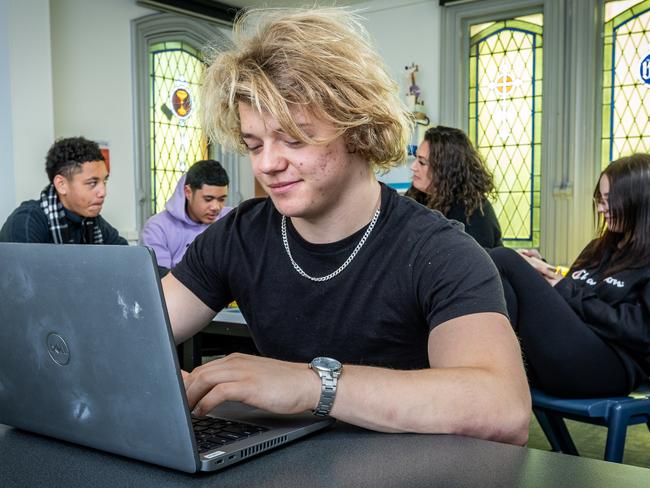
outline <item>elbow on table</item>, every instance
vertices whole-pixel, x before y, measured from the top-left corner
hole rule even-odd
[[[521,398],[520,397],[499,409],[500,412],[495,420],[496,427],[490,439],[495,441],[524,446],[528,442],[530,421],[532,411],[530,394],[527,390]]]
[[[473,422],[467,422],[460,430],[459,434],[510,444],[524,446],[528,441],[531,413],[531,405],[530,396],[528,391],[523,397],[492,407],[491,411],[485,411],[483,415],[476,415]]]
[[[523,446],[527,444],[529,435],[529,429],[531,416],[531,412],[530,408],[526,409],[521,408],[508,414],[507,419],[504,419],[503,427],[497,432],[493,440],[506,443]]]

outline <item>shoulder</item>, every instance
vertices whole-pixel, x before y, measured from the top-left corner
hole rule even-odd
[[[395,194],[391,198],[388,206],[390,213],[387,218],[389,231],[396,232],[400,239],[412,243],[419,241],[432,242],[462,239],[462,227],[456,222],[447,218],[438,211],[430,209],[419,204],[410,198]]]
[[[489,200],[486,199],[483,203],[483,215],[485,219],[492,221],[497,221],[496,212],[495,214],[494,208],[492,204]],[[481,214],[480,210],[478,210],[473,213],[476,214]]]
[[[12,213],[9,217],[18,218],[35,218],[45,220],[46,222],[47,218],[41,207],[40,201],[36,200],[28,200],[21,203]]]
[[[140,233],[140,243],[144,245],[152,245],[157,244],[165,237],[164,226],[164,221],[170,219],[167,211],[163,211],[148,218],[143,227]]]
[[[160,229],[167,226],[179,221],[171,214],[166,210],[164,210],[148,218],[143,227],[143,233],[149,230]]]
[[[0,240],[6,241],[25,242],[50,242],[50,237],[49,230],[46,216],[37,200],[29,200],[23,202],[9,215],[0,232]]]
[[[460,222],[466,225],[466,206],[461,202],[455,202],[450,208],[446,215],[447,219],[452,219]],[[480,216],[480,210],[476,210],[472,216],[472,217],[478,213]]]

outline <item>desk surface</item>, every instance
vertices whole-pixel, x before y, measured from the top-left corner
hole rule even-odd
[[[246,321],[245,321],[241,312],[238,308],[225,308],[217,314],[213,320],[213,322],[219,322],[230,323],[235,324],[246,325]]]
[[[559,487],[584,488],[650,486],[650,470],[646,469],[456,436],[401,434],[380,434],[339,423],[331,430],[322,432],[215,473],[190,475],[13,429],[0,424],[0,478],[3,488],[31,486],[101,487],[130,486],[146,487],[241,486],[300,487],[319,486],[336,487],[343,486],[366,487],[400,486],[417,487]]]

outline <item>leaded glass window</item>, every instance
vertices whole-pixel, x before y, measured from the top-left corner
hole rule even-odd
[[[470,29],[469,86],[469,136],[493,173],[497,190],[497,200],[494,205],[502,230],[504,241],[507,245],[526,247],[538,247],[540,240],[540,209],[542,105],[543,14],[537,14],[494,22],[472,25]]]
[[[172,194],[179,179],[192,163],[208,158],[208,144],[201,127],[198,115],[200,103],[199,92],[200,80],[205,67],[197,50],[185,42],[161,42],[152,45],[149,50],[150,84],[150,107],[151,195],[151,212],[156,213],[164,209],[164,205]]]
[[[650,0],[609,1],[605,5],[603,76],[603,125],[601,163],[603,167],[611,161],[634,152],[650,152]]]

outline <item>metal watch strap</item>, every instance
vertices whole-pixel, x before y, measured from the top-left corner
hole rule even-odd
[[[320,398],[317,407],[313,410],[313,414],[319,416],[327,416],[331,410],[334,402],[337,386],[337,382],[338,378],[334,376],[331,372],[326,372],[318,371],[319,377],[320,375],[322,385]]]

